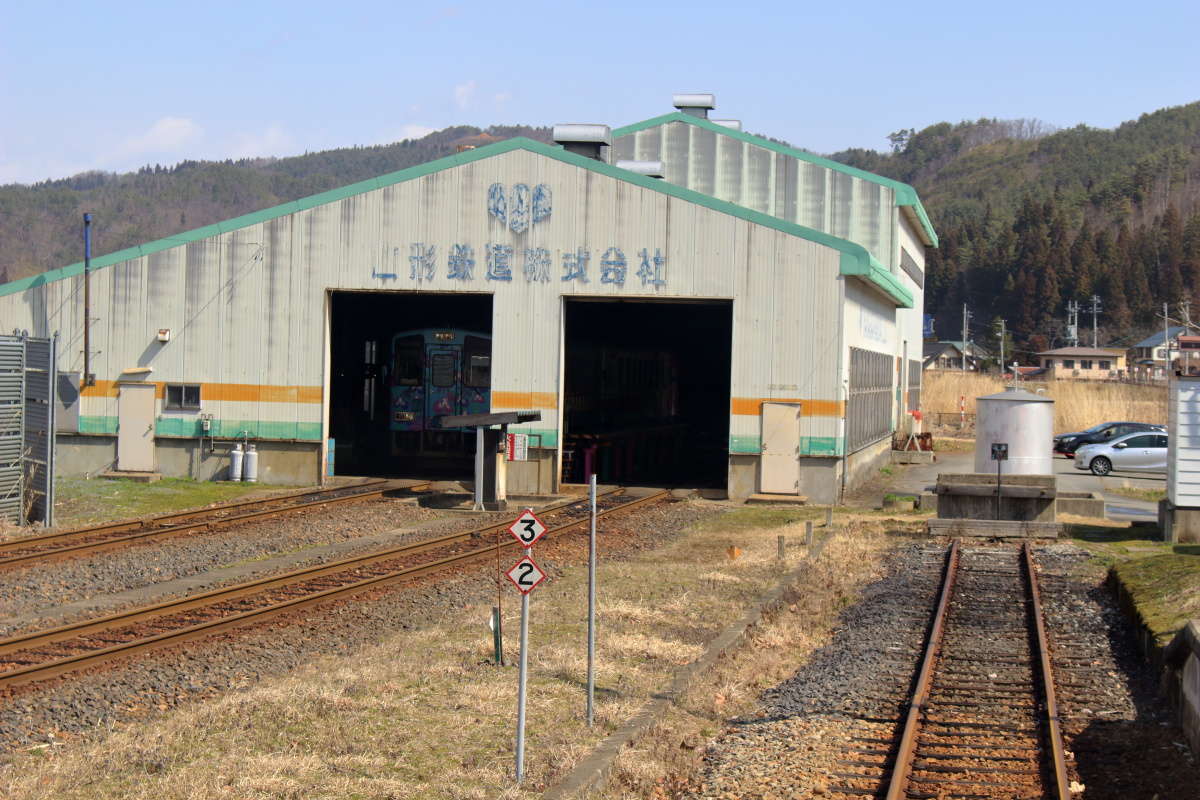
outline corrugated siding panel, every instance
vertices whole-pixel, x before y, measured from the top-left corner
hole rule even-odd
[[[0,337],[0,517],[13,524],[21,523],[23,493],[22,456],[24,449],[24,385],[25,345],[18,337]]]

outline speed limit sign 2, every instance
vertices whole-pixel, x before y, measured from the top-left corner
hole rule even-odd
[[[546,575],[530,557],[526,556],[519,561],[505,573],[522,594],[528,594],[534,589],[545,579]]]

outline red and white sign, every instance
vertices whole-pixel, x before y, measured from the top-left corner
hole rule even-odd
[[[524,557],[514,565],[505,574],[522,594],[530,594],[547,576],[530,557]]]
[[[509,433],[506,438],[506,460],[511,462],[514,461],[528,461],[528,434],[514,433]]]
[[[523,546],[530,547],[546,533],[547,529],[533,511],[528,509],[514,521],[508,530]]]

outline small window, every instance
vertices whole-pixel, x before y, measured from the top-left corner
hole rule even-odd
[[[434,387],[442,388],[455,386],[456,381],[455,356],[450,353],[443,352],[433,354],[431,361],[431,382]]]
[[[481,337],[466,336],[464,354],[465,379],[464,384],[469,387],[476,388],[490,388],[490,340]]]
[[[394,343],[394,357],[392,383],[397,386],[418,386],[421,382],[421,364],[423,348],[422,336],[398,337]]]
[[[1155,447],[1158,437],[1154,435],[1142,435],[1138,436],[1134,436],[1123,441],[1128,447],[1137,448],[1144,448]]]
[[[1090,370],[1093,368],[1093,361],[1089,359],[1085,359],[1080,361],[1081,369]]]
[[[165,398],[164,409],[169,410],[195,410],[201,408],[201,387],[197,384],[167,384],[165,388]]]
[[[1075,364],[1074,359],[1063,359],[1063,368],[1074,368]]]
[[[1101,360],[1099,363],[1099,369],[1107,371],[1111,369],[1111,361]]]

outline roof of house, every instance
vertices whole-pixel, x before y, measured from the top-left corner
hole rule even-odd
[[[1115,357],[1124,356],[1124,349],[1108,348],[1068,347],[1064,347],[1036,353],[1040,356],[1105,357]]]
[[[1183,326],[1167,328],[1167,332],[1159,331],[1132,346],[1134,348],[1146,348],[1155,347],[1163,344],[1166,338],[1174,339],[1180,335],[1189,333],[1189,329]]]
[[[514,137],[300,199],[91,259],[91,271],[308,209],[516,150],[525,150],[633,184],[833,248],[841,253],[840,270],[842,275],[857,276],[877,287],[904,308],[913,308],[913,296],[900,280],[859,244],[667,182],[646,176],[524,137]],[[48,283],[82,274],[83,262],[76,263],[0,285],[0,296],[14,294]]]

